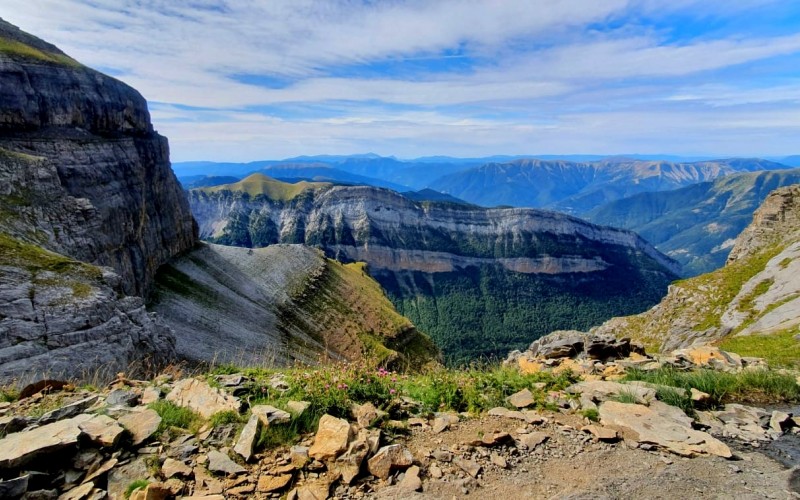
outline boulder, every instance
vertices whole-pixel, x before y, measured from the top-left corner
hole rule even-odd
[[[0,440],[0,469],[16,468],[30,463],[37,459],[66,448],[77,446],[79,438],[83,432],[80,428],[80,424],[93,418],[89,415],[79,415],[79,416],[54,422],[25,432],[10,434]]]
[[[368,460],[368,469],[371,474],[383,480],[387,479],[393,470],[405,470],[413,464],[413,455],[405,446],[398,444],[386,446],[378,450],[376,454]]]
[[[637,404],[627,404],[611,401],[607,401],[600,406],[599,411],[601,421],[604,425],[620,430],[625,438],[641,443],[655,445],[676,454],[688,457],[705,454],[731,458],[733,454],[726,445],[705,432],[694,430],[691,426],[692,420],[677,408],[655,401],[649,407]]]
[[[80,430],[93,442],[101,446],[108,447],[116,447],[125,430],[113,419],[104,415],[94,415],[88,420],[79,424]]]
[[[774,410],[771,415],[769,425],[772,430],[776,432],[783,433],[784,430],[792,425],[793,425],[792,417],[790,414],[780,411]]]
[[[313,444],[309,450],[309,457],[322,461],[333,459],[347,450],[348,444],[352,436],[352,430],[348,421],[325,414],[320,418],[318,429]]]
[[[132,444],[137,447],[155,433],[161,423],[161,418],[156,411],[148,408],[143,410],[129,413],[119,418],[118,421],[132,436]]]
[[[533,395],[529,389],[524,389],[508,397],[509,403],[518,408],[525,408],[530,406],[534,404],[535,400]]]
[[[735,354],[724,351],[715,346],[703,345],[699,345],[677,350],[672,352],[672,356],[680,360],[685,360],[698,367],[717,369],[719,370],[734,371],[741,370],[743,366],[742,358]]]
[[[206,381],[199,379],[192,378],[181,380],[176,382],[172,390],[167,394],[166,399],[180,406],[187,407],[198,413],[205,418],[209,418],[216,413],[223,411],[233,411],[238,413],[240,411],[241,403],[239,399],[226,393],[220,389],[212,388]]]
[[[411,466],[405,473],[403,478],[398,485],[401,490],[412,492],[417,491],[422,491],[422,482],[419,476],[420,472],[420,468],[417,466]]]
[[[246,470],[228,457],[227,455],[217,450],[211,450],[208,454],[208,460],[207,467],[209,471],[213,472],[222,473],[228,475],[234,475],[246,472]]]

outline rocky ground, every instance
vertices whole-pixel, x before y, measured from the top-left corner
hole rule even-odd
[[[191,378],[160,377],[152,381],[127,380],[121,375],[109,388],[80,390],[53,381],[26,388],[17,400],[0,405],[0,498],[123,499],[202,498],[211,500],[245,498],[341,499],[362,498],[597,498],[786,498],[800,496],[796,472],[763,453],[764,448],[798,434],[800,421],[787,413],[734,404],[696,412],[695,419],[657,399],[658,388],[644,383],[624,383],[590,375],[562,391],[547,394],[549,409],[536,409],[538,384],[509,395],[505,405],[479,414],[423,411],[421,403],[400,395],[389,414],[369,403],[353,406],[347,419],[323,414],[314,432],[262,447],[264,431],[288,428],[311,411],[308,402],[281,400],[281,408],[249,403],[246,375],[234,374]],[[289,380],[279,373],[270,379],[268,391],[287,391]],[[195,419],[176,426],[175,413],[188,408]],[[540,355],[556,356],[559,346],[542,345]],[[559,359],[586,364],[573,350]]]

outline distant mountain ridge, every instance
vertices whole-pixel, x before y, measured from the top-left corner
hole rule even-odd
[[[662,251],[682,264],[684,275],[690,276],[710,272],[724,265],[735,239],[750,222],[754,212],[769,194],[777,188],[800,183],[800,169],[735,174],[718,178],[712,182],[705,182],[670,191],[642,193],[605,204],[587,213],[584,218],[595,223],[633,230]]]
[[[735,159],[686,163],[676,163],[661,161],[646,161],[623,158],[612,158],[604,161],[583,163],[565,161],[519,160],[508,163],[493,163],[440,178],[430,186],[434,189],[483,206],[509,205],[548,208],[580,216],[605,203],[645,191],[663,191],[711,180],[726,175],[746,171],[789,169],[786,165],[759,159]]]
[[[596,324],[619,311],[642,310],[658,300],[678,271],[678,266],[632,232],[597,226],[556,212],[527,209],[488,209],[470,205],[434,201],[416,202],[390,190],[365,186],[301,186],[284,184],[280,189],[257,192],[243,186],[277,183],[256,173],[238,184],[190,190],[189,199],[203,238],[214,243],[257,248],[277,243],[299,243],[323,249],[328,256],[342,262],[365,261],[372,276],[382,285],[400,312],[434,339],[452,363],[489,355],[504,355],[510,346],[522,346],[531,334],[538,336],[557,324],[564,328]]]

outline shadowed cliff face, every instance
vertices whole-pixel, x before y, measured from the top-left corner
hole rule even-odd
[[[157,269],[172,257],[195,246],[197,230],[185,197],[170,167],[167,140],[153,131],[145,101],[139,93],[119,81],[82,66],[54,47],[0,20],[0,384],[26,382],[44,377],[83,377],[157,365],[175,359],[175,340],[172,330],[155,316],[147,312],[141,297],[149,291]]]
[[[126,294],[143,295],[148,291],[157,268],[173,256],[192,247],[196,240],[196,228],[185,198],[170,166],[167,140],[152,129],[145,99],[137,92],[119,81],[82,66],[51,45],[35,38],[0,20],[0,142],[0,149],[35,159],[35,167],[6,167],[2,173],[3,209],[26,222],[18,236],[79,260],[113,268],[122,276],[121,287]]]
[[[299,243],[322,248],[328,256],[344,262],[365,261],[370,273],[385,289],[397,308],[424,332],[430,333],[449,360],[456,363],[483,356],[504,354],[510,347],[530,343],[530,339],[556,328],[591,327],[615,315],[639,312],[659,301],[678,266],[632,232],[594,225],[567,215],[532,209],[492,209],[443,203],[417,203],[389,190],[360,186],[310,186],[300,192],[292,185],[266,180],[255,175],[236,184],[189,191],[190,203],[204,239],[230,245],[259,247],[277,243]],[[254,188],[262,185],[269,186],[263,193]]]

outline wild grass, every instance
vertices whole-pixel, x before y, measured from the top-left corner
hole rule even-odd
[[[209,424],[214,427],[230,424],[240,424],[245,422],[245,417],[239,414],[238,412],[230,410],[224,410],[226,411],[221,411],[214,414],[207,420]]]
[[[747,357],[757,357],[764,358],[770,366],[795,368],[800,367],[800,343],[794,338],[797,334],[797,330],[786,330],[781,332],[761,335],[732,336],[725,339],[720,345],[721,349]]]
[[[19,391],[15,388],[11,386],[0,387],[0,402],[15,402],[19,397]]]
[[[146,488],[150,483],[146,480],[140,479],[132,482],[128,485],[124,493],[124,498],[129,499],[133,492],[137,490]]]
[[[638,398],[635,392],[631,390],[622,390],[617,394],[610,399],[620,403],[631,404],[635,404],[638,402]]]
[[[707,369],[684,372],[668,367],[649,372],[635,369],[628,369],[625,380],[638,380],[666,386],[682,388],[688,391],[693,388],[710,395],[710,404],[715,406],[731,402],[749,402],[753,403],[776,402],[790,402],[800,400],[800,389],[794,376],[772,370],[746,370],[734,373],[716,371]]]
[[[599,413],[598,409],[594,408],[589,408],[580,411],[580,414],[591,421],[596,422],[600,421],[599,420]]]
[[[79,67],[80,65],[77,61],[63,54],[53,53],[46,52],[18,41],[0,37],[0,53],[10,54],[28,59],[49,62],[74,67]]]
[[[163,400],[159,400],[150,404],[149,408],[154,409],[162,419],[157,432],[162,432],[174,428],[178,428],[188,430],[194,432],[202,425],[203,420],[201,416],[188,408],[179,406],[170,401]]]

